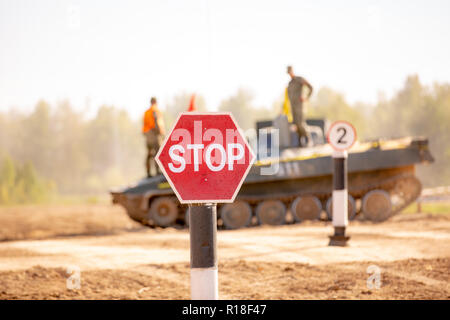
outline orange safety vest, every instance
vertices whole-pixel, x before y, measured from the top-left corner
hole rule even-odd
[[[154,128],[155,128],[155,120],[154,113],[156,113],[156,117],[160,117],[160,114],[158,109],[156,105],[153,105],[145,112],[143,122],[143,127],[142,132],[145,133]]]

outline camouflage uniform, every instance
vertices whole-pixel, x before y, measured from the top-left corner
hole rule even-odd
[[[152,129],[144,133],[146,138],[147,154],[146,162],[147,176],[151,176],[151,169],[152,165],[155,169],[156,173],[157,174],[161,173],[160,169],[155,160],[155,157],[162,143],[163,136],[162,135],[158,133],[156,129]]]
[[[306,137],[310,142],[311,140],[310,134],[306,131],[306,123],[304,115],[304,109],[302,99],[302,92],[305,80],[301,77],[295,77],[289,82],[288,89],[288,94],[292,112],[293,118],[293,122],[296,126],[299,137],[300,143],[302,137]]]

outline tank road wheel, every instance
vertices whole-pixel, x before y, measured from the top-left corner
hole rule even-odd
[[[306,196],[304,197],[297,197],[293,202],[291,206],[291,211],[295,221],[300,222],[304,220],[315,220],[320,218],[320,214],[322,210],[322,205],[318,198],[313,196]]]
[[[392,205],[389,193],[383,190],[372,190],[365,195],[362,200],[362,211],[366,219],[372,221],[379,222],[383,221],[387,219],[391,216]]]
[[[285,223],[286,209],[285,205],[281,201],[277,200],[267,200],[258,204],[256,211],[256,215],[260,224],[276,225],[280,225]]]
[[[241,201],[235,201],[237,202],[225,204],[220,210],[220,215],[222,219],[224,226],[228,229],[237,229],[241,228],[246,227],[250,224],[252,216],[252,211],[250,206],[248,203]]]
[[[354,219],[356,215],[356,206],[354,198],[349,194],[348,197],[348,220],[354,220]],[[332,197],[330,197],[327,201],[326,208],[326,212],[329,220],[331,221],[332,219],[332,207],[333,209],[332,202]]]
[[[400,210],[405,207],[413,201],[420,195],[422,188],[420,181],[416,177],[410,176],[412,177],[406,177],[401,179],[396,182],[394,187],[391,191],[391,195],[392,203],[395,211]]]
[[[176,202],[174,197],[161,197],[153,200],[150,207],[149,214],[149,218],[153,221],[156,226],[166,227],[174,223],[177,218],[178,214],[178,206]]]

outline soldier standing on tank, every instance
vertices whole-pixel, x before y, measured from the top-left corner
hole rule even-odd
[[[312,139],[310,134],[307,130],[304,111],[304,103],[312,96],[313,88],[309,82],[304,78],[299,76],[295,76],[292,66],[287,66],[287,73],[290,75],[291,79],[288,85],[288,96],[290,101],[294,124],[296,125],[296,129],[299,136],[299,140],[300,146],[307,146],[312,145]],[[306,98],[303,95],[303,89],[305,85],[309,90],[309,92]]]
[[[150,107],[146,111],[144,115],[143,122],[143,126],[142,131],[146,139],[147,153],[146,163],[147,177],[151,177],[151,166],[155,167],[156,174],[162,173],[159,168],[154,159],[162,143],[163,138],[165,133],[164,124],[163,120],[162,115],[157,106],[157,101],[155,97],[152,97],[150,101]]]

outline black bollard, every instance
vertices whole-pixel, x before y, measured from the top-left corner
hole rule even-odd
[[[348,194],[347,185],[348,181],[347,174],[347,158],[348,156],[347,151],[334,151],[332,155],[333,159],[333,183],[332,202],[333,206],[332,213],[332,222],[334,229],[334,234],[328,238],[330,238],[329,246],[346,246],[350,237],[345,235],[346,227],[348,224]]]

